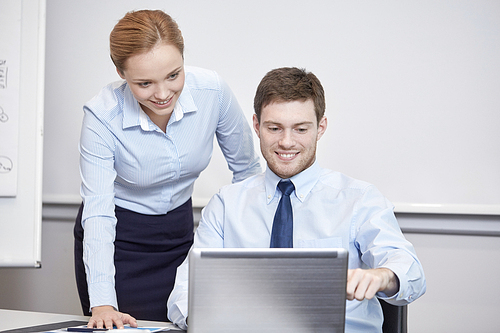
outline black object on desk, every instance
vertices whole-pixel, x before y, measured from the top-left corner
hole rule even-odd
[[[79,321],[73,320],[71,321],[67,321],[41,325],[27,327],[15,329],[0,331],[0,333],[31,333],[47,331],[56,330],[73,326],[77,326],[86,325],[88,321]]]

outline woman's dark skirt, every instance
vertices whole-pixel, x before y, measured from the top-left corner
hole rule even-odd
[[[166,302],[173,288],[177,268],[184,260],[193,242],[193,217],[191,198],[186,203],[164,215],[144,215],[116,206],[115,213],[117,218],[114,261],[116,273],[115,282],[119,311],[130,314],[137,319],[160,321],[167,321],[167,309]],[[83,230],[81,222],[83,203],[77,215],[74,231],[75,243],[75,272],[78,291],[84,315],[90,315],[90,305],[85,270],[83,262]]]

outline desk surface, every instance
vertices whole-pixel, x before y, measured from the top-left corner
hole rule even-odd
[[[57,314],[14,310],[8,310],[0,309],[0,331],[32,326],[41,325],[60,322],[74,320],[88,321],[89,317],[78,315]],[[166,322],[158,322],[138,320],[139,326],[148,327],[163,327],[176,328],[173,324]]]

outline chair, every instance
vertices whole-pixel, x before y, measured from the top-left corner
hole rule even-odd
[[[398,306],[392,305],[381,299],[379,299],[380,304],[381,304],[384,317],[384,320],[382,329],[383,333],[407,333],[407,305],[403,306]]]

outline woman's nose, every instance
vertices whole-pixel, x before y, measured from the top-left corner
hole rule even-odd
[[[170,89],[168,85],[168,84],[163,83],[158,85],[154,95],[156,99],[160,100],[164,100],[168,98],[170,93]]]

